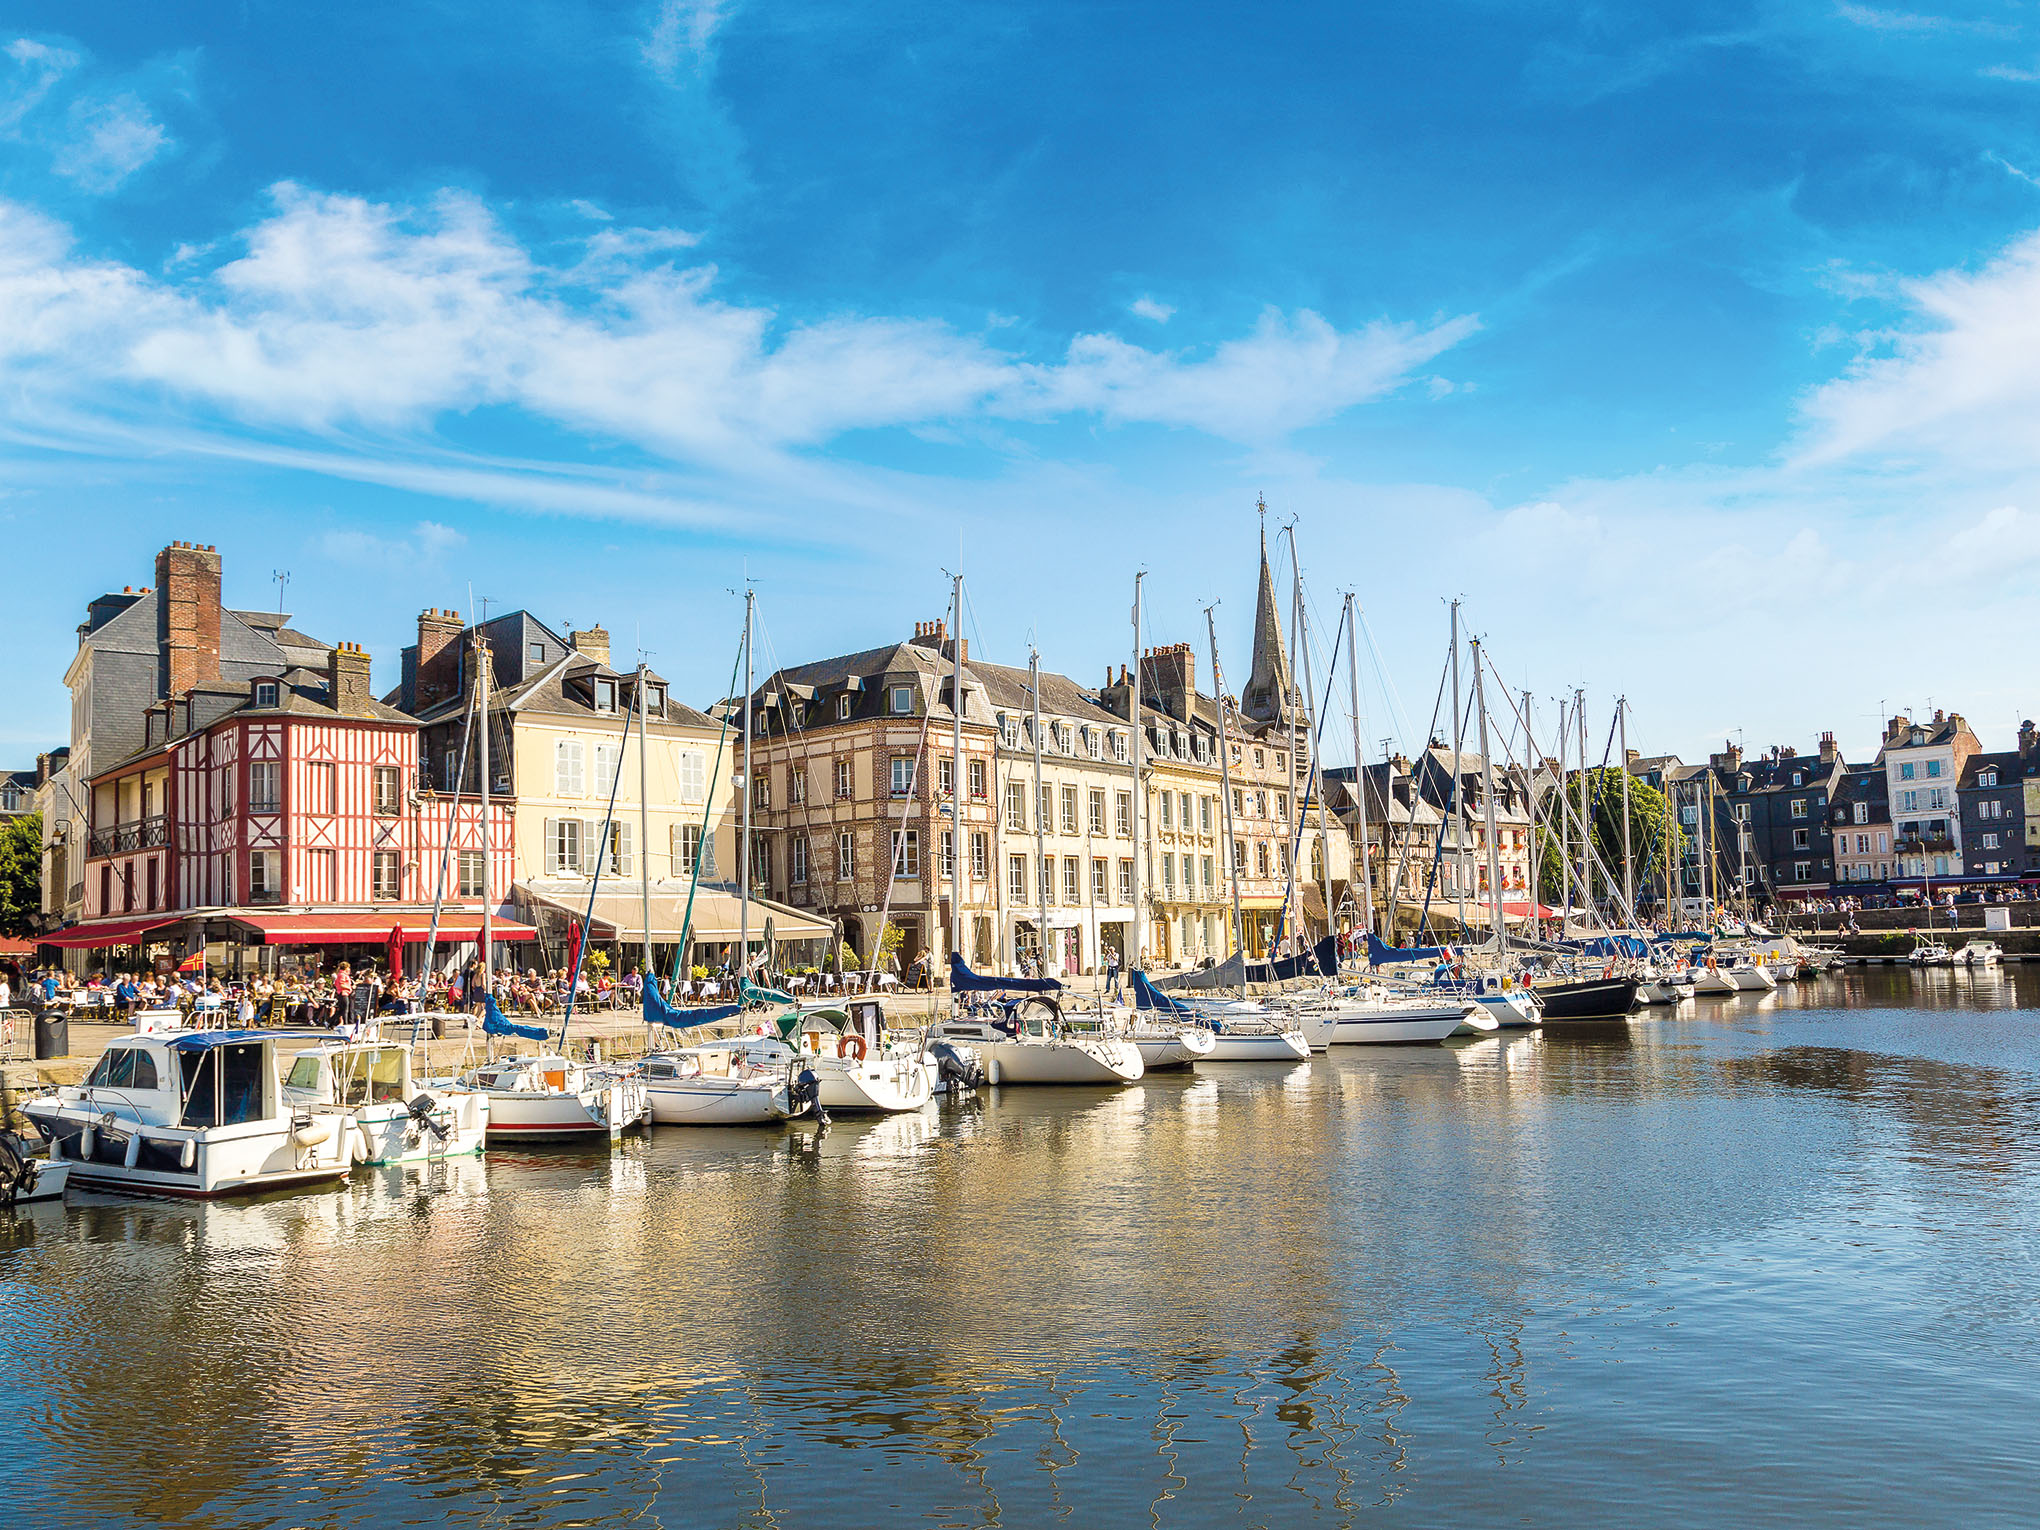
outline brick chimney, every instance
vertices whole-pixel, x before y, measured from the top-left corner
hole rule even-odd
[[[2022,722],[2018,731],[2018,749],[2022,756],[2031,756],[2040,750],[2040,730],[2036,730],[2035,725],[2030,719]]]
[[[330,651],[328,660],[329,680],[328,692],[329,702],[343,715],[361,715],[367,713],[372,697],[369,654],[358,644],[341,642]]]
[[[417,624],[417,642],[413,680],[412,709],[422,713],[454,698],[459,694],[460,660],[459,638],[464,628],[462,619],[456,611],[431,608],[420,613]]]
[[[1143,700],[1179,721],[1189,721],[1191,700],[1195,695],[1195,655],[1189,643],[1179,643],[1171,646],[1149,649],[1142,661]]]
[[[916,621],[911,644],[942,652],[947,638],[945,618],[932,621]]]
[[[570,633],[569,640],[571,647],[577,652],[606,667],[611,661],[610,635],[606,629],[598,625],[593,627]]]
[[[1839,753],[1834,734],[1830,731],[1825,731],[1819,737],[1819,760],[1822,765],[1832,765],[1839,759]]]
[[[221,559],[214,547],[175,541],[157,554],[159,693],[164,696],[180,696],[195,688],[217,688],[223,683],[219,663],[221,616]]]

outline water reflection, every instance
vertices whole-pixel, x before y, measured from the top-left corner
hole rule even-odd
[[[1388,1507],[1440,1522],[1575,1515],[1579,1482],[1624,1523],[1804,1522],[1806,1504],[1722,1498],[1728,1484],[1790,1480],[1847,1501],[1907,1502],[1904,1464],[1877,1442],[1901,1434],[1935,1457],[1989,1451],[1999,1467],[1938,1489],[1949,1518],[1985,1518],[2009,1480],[2036,1488],[2026,1441],[2040,1420],[2013,1335],[2030,1309],[2036,1079],[2013,977],[1912,1006],[1888,974],[1858,975],[1601,1028],[1502,1033],[1443,1048],[1347,1048],[1290,1070],[1235,1066],[1151,1076],[1127,1091],[1004,1090],[907,1117],[837,1120],[827,1131],[663,1131],[612,1154],[514,1154],[360,1175],[343,1189],[226,1206],[92,1199],[0,1223],[0,1382],[28,1422],[0,1445],[0,1466],[54,1525],[176,1520],[198,1526],[428,1522],[738,1524],[1350,1524]],[[1933,1373],[1890,1368],[1921,1341],[1933,1344]]]

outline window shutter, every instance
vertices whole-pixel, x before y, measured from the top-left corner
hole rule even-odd
[[[619,861],[618,874],[625,876],[635,875],[634,866],[634,825],[625,820],[616,824],[619,835],[618,839]]]
[[[544,863],[549,871],[556,873],[562,870],[558,826],[560,821],[554,817],[544,820]]]

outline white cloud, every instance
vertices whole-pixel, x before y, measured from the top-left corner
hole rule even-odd
[[[1900,298],[1910,309],[1910,324],[1877,338],[1883,342],[1839,378],[1815,390],[1804,402],[1801,462],[1819,464],[1855,457],[1960,460],[1970,466],[2040,467],[2040,313],[2040,232],[2021,239],[1978,271],[1955,270],[1900,284]]]
[[[53,154],[53,169],[92,193],[104,194],[117,189],[129,176],[149,163],[168,144],[169,136],[140,100],[131,95],[76,103],[69,114],[72,131]]]
[[[430,520],[419,521],[407,536],[391,538],[352,528],[328,530],[319,541],[320,553],[330,561],[354,567],[412,571],[421,563],[435,563],[467,542],[465,535],[456,529]]]
[[[1002,418],[1031,422],[1075,414],[1192,429],[1239,442],[1264,443],[1401,387],[1419,366],[1475,328],[1470,317],[1419,325],[1383,322],[1343,333],[1317,314],[1266,312],[1252,332],[1204,354],[1150,351],[1109,335],[1079,335],[1057,362],[1030,361],[934,321],[850,314],[802,322],[717,298],[715,268],[671,263],[693,240],[681,231],[596,228],[566,264],[541,262],[475,197],[448,192],[422,211],[280,185],[272,214],[227,245],[243,252],[226,262],[192,253],[166,277],[76,255],[64,228],[29,210],[0,204],[0,380],[51,415],[120,417],[171,426],[192,409],[240,426],[327,439],[367,430],[383,438],[364,449],[427,448],[440,418],[488,406],[510,407],[605,442],[625,442],[666,462],[788,481],[800,452],[851,430]]]
[[[1137,317],[1146,319],[1158,324],[1166,324],[1176,311],[1172,305],[1167,305],[1148,295],[1143,295],[1129,305],[1129,311]]]
[[[640,53],[655,72],[670,81],[684,70],[698,75],[707,73],[713,62],[712,46],[715,35],[734,7],[725,0],[661,0]]]

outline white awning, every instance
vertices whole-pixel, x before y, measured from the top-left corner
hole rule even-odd
[[[739,937],[740,899],[727,887],[703,885],[694,894],[690,916],[687,884],[653,882],[650,900],[651,940],[670,943],[679,939],[684,926],[692,941],[733,942]],[[644,939],[644,894],[638,883],[605,881],[593,902],[593,926],[597,940],[615,939],[627,944]],[[775,941],[831,940],[835,932],[832,922],[755,895],[750,899],[749,928],[753,939],[761,936],[768,917],[773,923]],[[585,889],[577,892],[571,884],[516,883],[518,906],[529,916],[537,904],[579,921],[588,918],[589,902]]]

